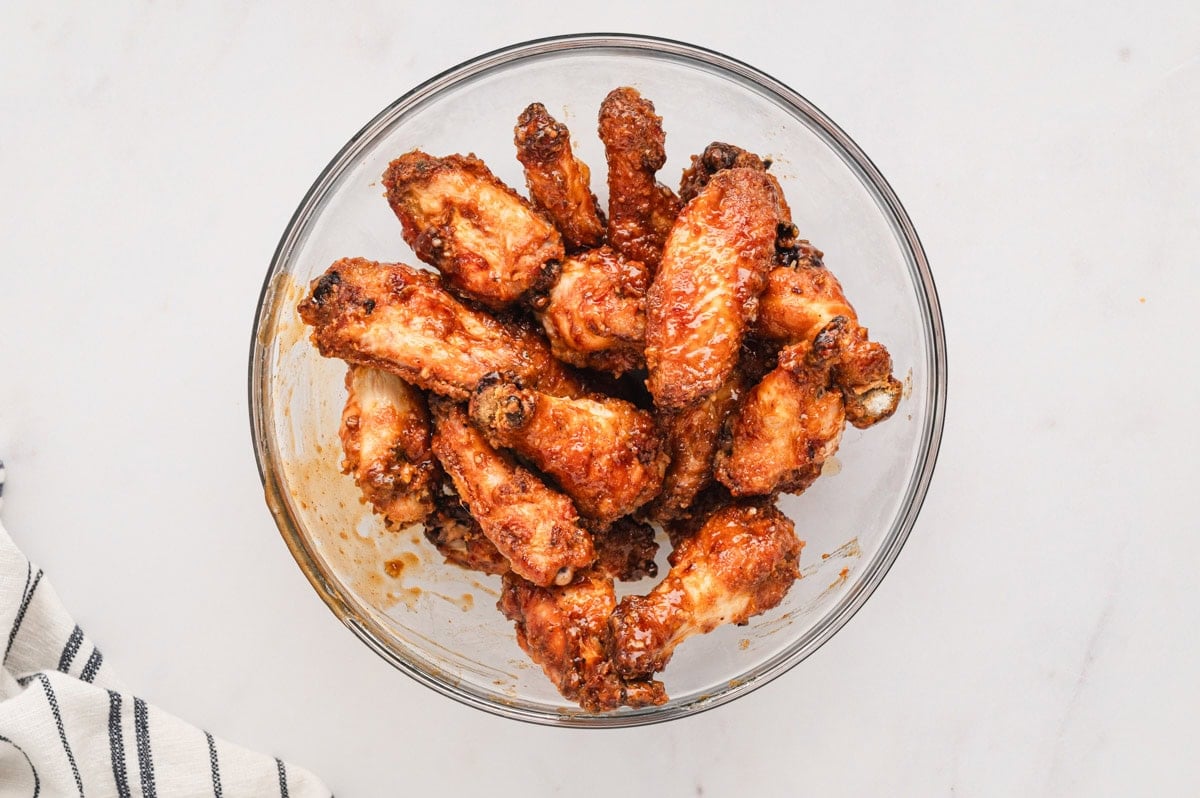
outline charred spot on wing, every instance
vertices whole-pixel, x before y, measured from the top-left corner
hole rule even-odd
[[[329,296],[341,282],[341,275],[335,270],[330,270],[320,277],[312,293],[312,299],[314,304],[319,306],[324,304]]]

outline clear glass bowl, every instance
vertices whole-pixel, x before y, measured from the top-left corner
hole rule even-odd
[[[915,522],[933,470],[943,424],[946,381],[945,342],[934,284],[919,240],[896,196],[867,156],[825,115],[787,86],[743,63],[689,44],[637,36],[601,34],[558,37],[521,44],[475,58],[416,87],[375,117],[335,156],[300,203],[277,248],[259,300],[251,351],[249,387],[253,440],[267,499],[283,537],[306,576],[333,612],[369,646],[409,676],[459,701],[507,717],[553,725],[604,727],[635,725],[675,718],[723,704],[776,678],[820,647],[853,615],[883,579]],[[604,151],[595,133],[597,109],[606,92],[630,84],[654,101],[667,133],[668,162],[659,177],[671,185],[691,157],[712,140],[728,141],[771,158],[803,236],[821,248],[873,337],[887,344],[907,390],[895,418],[864,432],[848,427],[835,462],[810,490],[780,503],[807,544],[801,560],[803,575],[780,606],[741,627],[727,627],[682,644],[662,676],[672,700],[663,706],[591,716],[564,700],[517,646],[511,625],[494,607],[499,580],[446,566],[418,530],[389,534],[359,500],[354,484],[339,472],[338,424],[344,397],[344,364],[318,356],[294,310],[310,281],[343,255],[417,264],[384,197],[380,178],[389,160],[417,146],[435,154],[474,152],[513,187],[525,187],[512,142],[515,118],[530,101],[540,101],[572,130],[576,151],[592,168],[594,192],[606,201]],[[620,590],[644,592],[654,583],[648,580]]]

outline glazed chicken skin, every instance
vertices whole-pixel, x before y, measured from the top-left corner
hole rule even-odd
[[[483,376],[496,371],[512,373],[547,392],[564,395],[581,395],[583,391],[577,380],[552,356],[548,345],[537,332],[514,323],[503,323],[488,314],[465,306],[444,289],[436,275],[401,264],[383,264],[358,258],[339,260],[313,282],[309,294],[298,307],[302,319],[313,328],[312,339],[322,355],[387,371],[420,388],[465,401]]]
[[[493,446],[510,448],[551,478],[575,504],[582,516],[606,524],[637,509],[658,493],[669,460],[662,447],[652,415],[623,400],[607,397],[567,399],[524,387],[501,374],[482,379],[470,400],[470,418]]]
[[[866,428],[891,416],[898,405],[902,389],[900,382],[891,374],[892,364],[890,355],[883,344],[870,340],[867,329],[859,325],[857,314],[846,298],[838,279],[824,266],[822,253],[806,241],[799,241],[789,264],[774,267],[768,275],[767,284],[759,300],[759,313],[753,332],[759,338],[784,344],[813,345],[819,335],[837,350],[833,359],[833,381],[843,393],[847,418],[855,427]]]
[[[750,168],[766,172],[771,164],[753,153],[736,146],[722,142],[713,142],[707,146],[701,154],[691,156],[691,165],[683,171],[678,198],[685,204],[698,195],[714,174],[720,171],[733,168]]]
[[[508,454],[496,451],[470,422],[463,406],[435,396],[430,403],[435,425],[432,442],[434,453],[483,533],[509,562],[511,571],[537,585],[568,584],[577,571],[590,565],[597,559],[591,536],[580,524],[577,512],[568,498],[549,488],[529,471],[516,463]]]
[[[568,128],[553,118],[542,104],[536,102],[529,105],[519,117],[514,133],[517,156],[523,166],[532,204],[550,220],[560,233],[568,252],[599,247],[605,239],[606,225],[595,196],[590,189],[590,170],[586,164],[573,155]]]
[[[820,476],[823,463],[837,451],[845,421],[842,395],[836,390],[828,388],[828,367],[803,363],[788,368],[781,365],[769,373],[749,391],[732,421],[729,439],[715,458],[715,475],[735,496],[768,495],[778,491],[796,493],[802,492]]]
[[[664,244],[682,204],[671,190],[656,180],[656,174],[666,162],[665,139],[661,118],[655,113],[654,104],[629,87],[620,87],[609,93],[601,104],[598,131],[605,148],[608,168],[609,207],[607,232],[609,244],[626,257],[641,262],[653,273],[657,268]]]
[[[645,313],[645,295],[649,285],[649,275],[643,264],[625,258],[606,245],[566,259],[562,264],[557,281],[549,291],[544,300],[533,305],[557,358],[573,365],[607,372],[615,376],[644,366]]]
[[[612,578],[590,571],[578,575],[571,584],[560,587],[538,587],[510,573],[503,577],[499,609],[515,624],[518,643],[533,661],[539,665],[565,698],[578,702],[584,710],[592,712],[610,711],[622,706],[641,707],[664,703],[668,699],[661,683],[650,679],[623,679],[617,673],[610,655],[612,639],[609,618],[616,604]]]
[[[657,521],[665,522],[686,516],[696,497],[712,480],[714,460],[726,420],[736,407],[743,385],[741,372],[736,370],[729,380],[711,394],[681,410],[658,414],[658,420],[670,458],[661,493],[648,508],[647,515]]]
[[[718,389],[729,377],[737,363],[746,326],[755,316],[757,301],[774,257],[777,231],[782,211],[775,183],[761,170],[738,168],[719,171],[681,213],[664,249],[661,265],[646,298],[646,360],[649,373],[648,386],[658,408],[671,411],[683,408]]]
[[[659,547],[657,542],[654,527],[627,515],[610,524],[590,524],[598,559],[592,570],[620,581],[636,581],[646,577],[657,576],[658,569],[655,560]]]
[[[742,502],[718,508],[699,523],[694,533],[682,539],[670,557],[671,571],[647,596],[628,596],[620,601],[610,620],[613,633],[613,657],[619,674],[626,679],[644,678],[664,668],[677,645],[692,635],[708,633],[723,623],[742,624],[755,615],[777,606],[799,575],[798,561],[803,544],[797,539],[792,522],[768,502]]]
[[[438,469],[430,447],[431,427],[425,400],[421,392],[391,374],[367,367],[349,366],[345,381],[348,396],[341,418],[339,434],[344,454],[342,472],[353,477],[363,496],[384,519],[389,528],[398,529],[423,521],[433,508]]]
[[[382,177],[390,206],[402,224],[404,238],[420,259],[440,270],[453,290],[492,308],[501,308],[511,304],[540,282],[548,281],[564,255],[562,239],[555,227],[532,209],[528,202],[496,177],[483,162],[472,155],[454,155],[438,158],[415,149],[392,162]]]
[[[446,562],[468,570],[489,574],[499,575],[509,571],[508,561],[484,534],[478,523],[462,503],[449,478],[444,478],[441,490],[435,492],[434,510],[425,521],[424,532],[426,538],[444,557]]]

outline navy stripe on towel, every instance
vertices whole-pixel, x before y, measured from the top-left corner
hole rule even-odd
[[[76,625],[73,630],[65,646],[61,655],[57,670],[63,673],[67,673],[82,643],[83,638],[83,634],[80,626]]]
[[[153,764],[151,752],[148,722],[148,708],[143,700],[135,697],[134,706],[135,730],[139,770],[144,798],[156,798]]]
[[[49,679],[45,674],[38,673],[37,677],[41,683],[50,707],[60,739],[72,770],[73,775],[80,797],[83,798],[84,794],[80,773],[66,735],[63,721],[59,705]]]
[[[80,679],[88,683],[92,683],[103,661],[103,654],[95,647],[92,653],[86,663],[80,674]]]
[[[121,722],[122,696],[110,689],[108,692],[110,703],[108,727],[113,774],[119,798],[130,798],[131,794],[126,770],[122,728]]]
[[[220,775],[218,757],[213,736],[206,731],[205,734],[209,751],[214,798],[221,798],[223,797]]]

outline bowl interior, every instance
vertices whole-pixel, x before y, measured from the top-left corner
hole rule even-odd
[[[891,192],[844,134],[788,89],[733,61],[682,45],[630,37],[593,37],[535,43],[477,59],[411,92],[365,127],[319,178],[285,235],[264,287],[252,357],[252,411],[257,451],[272,510],[297,560],[334,611],[380,653],[414,677],[463,701],[510,716],[558,724],[623,725],[672,717],[723,702],[777,675],[815,649],[847,619],[883,576],[911,527],[930,474],[940,431],[944,380],[940,320],[920,246]],[[673,186],[692,154],[718,139],[771,157],[802,235],[820,248],[873,337],[887,344],[907,391],[895,417],[871,430],[847,429],[839,452],[824,477],[802,495],[780,501],[805,543],[803,574],[781,606],[741,627],[726,627],[683,644],[662,676],[672,700],[664,707],[589,717],[564,700],[518,648],[511,625],[495,609],[499,580],[446,565],[417,529],[390,534],[362,503],[350,478],[340,474],[339,418],[344,398],[344,363],[319,357],[294,309],[310,281],[341,256],[418,264],[385,200],[380,177],[390,160],[416,146],[437,155],[473,151],[502,179],[523,192],[524,180],[512,143],[514,119],[529,102],[540,101],[571,129],[577,154],[591,166],[595,194],[606,200],[604,154],[595,132],[597,109],[606,92],[630,84],[652,99],[664,121],[669,159],[659,178]],[[619,592],[646,592],[654,579],[619,587]],[[666,573],[664,544],[659,573]]]

